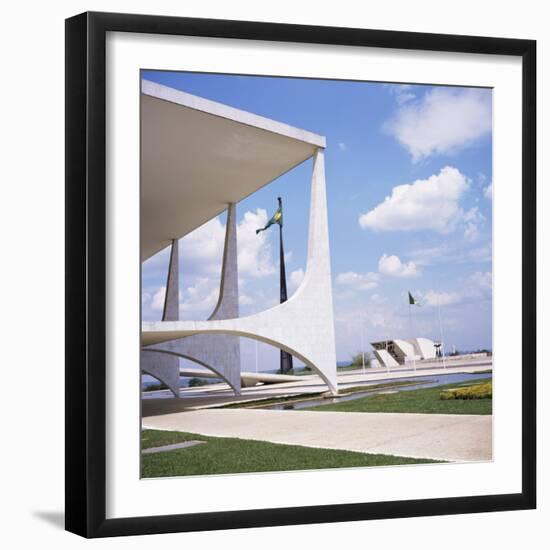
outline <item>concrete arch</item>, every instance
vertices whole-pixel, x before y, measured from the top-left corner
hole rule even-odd
[[[160,378],[156,375],[146,371],[145,369],[141,369],[149,376],[150,376],[156,380],[161,383],[163,383],[166,385],[165,381]],[[172,392],[171,388],[167,388],[171,390]]]
[[[166,385],[169,388],[176,398],[179,398],[179,369],[178,360],[174,357],[170,357],[166,355],[162,356],[154,356],[151,354],[144,355],[142,350],[140,363],[141,371],[155,378]]]
[[[194,335],[207,334],[223,334],[247,338],[271,345],[276,348],[286,351],[301,361],[309,367],[322,378],[329,388],[330,392],[334,394],[337,393],[337,388],[334,384],[332,379],[328,376],[311,360],[306,356],[284,343],[271,338],[263,337],[238,329],[205,329],[193,333]],[[144,351],[163,353],[169,354],[185,358],[193,361],[215,372],[221,377],[236,391],[236,389],[227,378],[222,375],[221,372],[193,357],[164,349],[162,343],[153,347],[144,349]]]
[[[198,364],[206,368],[214,373],[224,380],[233,390],[237,395],[241,394],[240,393],[240,386],[236,387],[234,383],[227,377],[224,374],[221,370],[217,369],[211,365],[199,360],[195,357],[183,353],[179,353],[174,351],[154,348],[155,349],[143,349],[142,351],[150,354],[154,353],[163,354],[180,358],[188,360]],[[179,374],[179,367],[178,369],[178,376]],[[151,374],[152,376],[156,376]]]

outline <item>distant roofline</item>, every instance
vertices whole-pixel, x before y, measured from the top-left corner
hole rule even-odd
[[[198,96],[147,80],[141,79],[141,92],[145,95],[173,103],[212,115],[217,116],[284,136],[322,148],[326,148],[326,140],[324,136],[295,127],[258,115]]]

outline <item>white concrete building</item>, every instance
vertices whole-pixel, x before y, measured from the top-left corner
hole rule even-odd
[[[229,383],[236,393],[240,393],[240,355],[237,336],[244,336],[276,346],[292,354],[319,374],[333,394],[337,392],[336,363],[324,164],[325,137],[151,82],[142,81],[141,114],[141,257],[143,262],[167,246],[173,246],[167,277],[167,290],[162,321],[142,322],[142,370],[165,382],[178,395],[179,357],[191,359],[215,372]],[[313,159],[306,273],[300,286],[289,300],[268,310],[246,317],[238,317],[238,276],[235,204],[308,159]],[[218,305],[207,321],[180,321],[178,314],[177,240],[226,210],[228,217]]]
[[[379,341],[371,343],[375,357],[383,367],[396,367],[411,362],[435,359],[438,344],[426,338],[419,337],[410,339],[396,339]]]

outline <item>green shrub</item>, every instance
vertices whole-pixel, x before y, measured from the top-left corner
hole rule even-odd
[[[440,399],[444,400],[461,399],[465,400],[470,399],[492,399],[492,382],[488,382],[486,383],[473,385],[462,388],[453,388],[440,392]]]
[[[162,383],[153,383],[143,389],[144,392],[161,390],[168,389],[168,385],[167,387],[166,384]]]
[[[360,351],[352,356],[351,364],[350,365],[354,367],[362,367],[364,362],[365,367],[371,367],[372,358],[370,352],[366,351],[362,352]]]
[[[208,385],[208,381],[205,380],[200,378],[194,377],[190,379],[188,383],[188,387],[196,387]]]

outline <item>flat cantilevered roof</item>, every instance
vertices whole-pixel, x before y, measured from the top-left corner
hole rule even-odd
[[[149,81],[142,80],[141,107],[141,257],[144,261],[170,244],[172,240],[182,237],[225,210],[228,204],[238,202],[312,156],[318,148],[325,148],[325,137]]]

